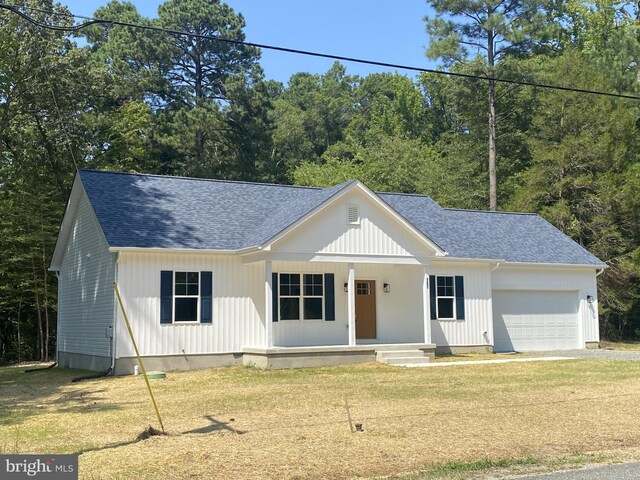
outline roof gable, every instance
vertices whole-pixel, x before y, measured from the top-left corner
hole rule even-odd
[[[374,255],[431,256],[445,254],[444,250],[390,207],[365,185],[357,180],[344,184],[328,198],[288,228],[283,230],[266,244],[275,251],[286,251],[298,253],[308,253]],[[347,209],[350,204],[356,204],[360,210],[361,220],[359,226],[349,225],[347,218]]]

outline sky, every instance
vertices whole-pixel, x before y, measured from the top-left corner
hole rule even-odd
[[[427,59],[424,52],[428,43],[423,18],[429,11],[425,0],[374,1],[370,0],[226,0],[227,4],[244,16],[246,23],[245,33],[247,41],[251,42],[374,60],[397,64],[433,68],[437,64]],[[263,50],[261,62],[266,78],[286,83],[292,74],[299,72],[322,73],[329,69],[333,60]],[[97,8],[105,4],[109,0],[59,0],[75,14],[92,16]],[[161,1],[153,0],[130,0],[142,15],[149,17],[157,17],[157,8]],[[371,73],[392,71],[386,68],[344,62],[349,74],[367,75]],[[413,72],[399,71],[412,76]]]

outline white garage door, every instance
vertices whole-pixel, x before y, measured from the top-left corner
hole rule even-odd
[[[545,350],[578,348],[578,325],[577,321],[578,301],[578,292],[495,290],[493,294],[494,337],[494,348],[496,352]]]

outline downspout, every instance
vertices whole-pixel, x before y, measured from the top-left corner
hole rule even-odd
[[[598,270],[596,274],[596,278],[600,276],[605,270],[605,268],[602,268]]]
[[[495,266],[492,268],[490,272],[492,273],[499,268],[500,264],[500,262],[496,262]]]
[[[58,364],[59,340],[60,320],[61,316],[60,311],[60,294],[61,286],[60,273],[58,269],[55,273],[57,280],[57,298],[56,333],[56,351],[55,364]]]

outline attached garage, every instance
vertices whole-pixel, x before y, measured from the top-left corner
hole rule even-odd
[[[581,348],[579,341],[578,315],[579,297],[578,291],[543,291],[521,290],[493,290],[494,351],[498,352],[521,351],[527,351]]]

